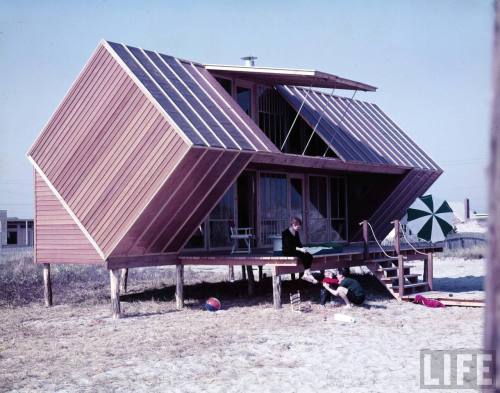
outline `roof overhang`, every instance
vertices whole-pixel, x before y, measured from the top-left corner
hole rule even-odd
[[[224,77],[245,79],[269,85],[282,85],[305,86],[324,88],[331,88],[347,90],[372,91],[377,91],[376,87],[359,82],[347,79],[331,74],[314,70],[279,68],[225,65],[205,64],[204,67],[213,74]]]

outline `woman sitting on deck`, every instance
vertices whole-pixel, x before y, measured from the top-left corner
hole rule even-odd
[[[301,228],[302,222],[299,217],[295,217],[291,220],[291,224],[289,228],[282,232],[282,251],[285,256],[296,256],[305,269],[302,279],[315,284],[318,282],[313,276],[310,270],[313,258],[311,254],[304,249],[300,239],[299,232]]]

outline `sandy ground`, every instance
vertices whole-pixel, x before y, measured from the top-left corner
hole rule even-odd
[[[116,321],[109,319],[109,303],[106,271],[91,269],[62,268],[54,273],[54,307],[48,310],[42,306],[39,273],[26,259],[18,268],[8,268],[5,261],[0,267],[0,391],[45,392],[128,392],[132,391],[165,392],[315,392],[319,391],[356,392],[419,392],[419,350],[424,349],[480,348],[482,339],[483,309],[451,307],[443,309],[431,309],[407,303],[400,304],[386,297],[369,276],[361,280],[370,291],[366,307],[340,311],[355,317],[356,323],[340,323],[333,318],[338,309],[320,310],[317,304],[317,289],[302,281],[283,282],[284,298],[297,289],[312,302],[313,310],[308,313],[292,313],[287,303],[279,312],[272,308],[271,284],[269,279],[258,285],[256,297],[247,299],[245,282],[200,284],[201,281],[215,281],[224,279],[225,269],[193,269],[186,271],[186,280],[192,284],[186,287],[187,308],[176,312],[173,297],[173,270],[169,268],[130,271],[130,292],[121,299],[126,318]],[[435,289],[481,295],[484,271],[484,260],[436,259],[435,264]],[[218,296],[222,301],[224,309],[216,313],[203,312],[202,305],[207,296]]]

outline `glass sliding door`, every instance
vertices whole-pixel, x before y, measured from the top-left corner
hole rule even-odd
[[[288,191],[287,176],[284,174],[279,174],[261,173],[259,185],[260,187],[260,226],[259,237],[261,246],[268,246],[272,244],[272,239],[268,236],[279,234],[289,226]]]
[[[327,177],[319,176],[309,176],[309,191],[308,210],[307,225],[309,241],[314,243],[325,242],[329,240],[329,233],[328,228],[330,224],[329,222],[327,196]]]
[[[330,241],[340,241],[347,240],[346,221],[346,192],[345,179],[342,177],[330,177],[330,215],[331,219],[330,232]]]
[[[208,220],[209,232],[209,248],[213,248],[230,247],[232,243],[230,237],[230,226],[235,224],[235,185],[233,184],[216,206],[211,212]]]
[[[304,217],[303,212],[304,208],[303,203],[303,180],[301,177],[297,177],[293,176],[294,177],[290,177],[290,218],[297,217],[304,221]]]

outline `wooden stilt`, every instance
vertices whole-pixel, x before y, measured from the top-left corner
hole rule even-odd
[[[176,291],[175,295],[176,301],[176,309],[181,310],[184,306],[183,286],[184,282],[184,266],[181,264],[177,264],[176,267]]]
[[[427,280],[429,292],[433,290],[433,255],[432,253],[428,253],[427,262]]]
[[[50,264],[43,264],[43,272],[44,292],[45,306],[48,307],[52,306],[52,292],[51,283],[50,268]]]
[[[111,302],[111,310],[113,319],[118,319],[121,317],[120,300],[120,269],[114,269],[109,271],[110,273],[110,280]]]
[[[263,266],[259,265],[258,268],[258,270],[259,282],[263,280]]]
[[[277,274],[275,265],[272,268],[272,272],[273,294],[273,300],[274,308],[279,310],[282,306],[281,299],[281,276]]]
[[[232,265],[228,265],[228,281],[233,282],[234,282],[234,266]]]
[[[120,289],[120,293],[126,293],[127,291],[128,273],[128,268],[123,268],[125,269],[121,269]]]
[[[292,273],[291,276],[291,280],[294,281],[295,281],[296,278],[295,273]]]
[[[248,295],[253,297],[254,293],[255,281],[253,272],[253,268],[251,265],[247,265],[249,266],[246,266],[247,272],[247,277],[248,291]]]
[[[398,275],[398,287],[399,299],[403,299],[402,298],[404,294],[404,272],[403,257],[402,255],[398,255],[398,271],[397,269]]]
[[[243,264],[241,267],[242,269],[242,280],[246,280],[247,278],[246,272],[246,268]]]

